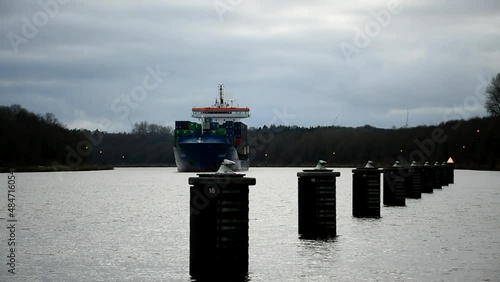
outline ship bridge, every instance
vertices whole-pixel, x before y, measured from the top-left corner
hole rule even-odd
[[[247,107],[236,107],[232,106],[233,101],[231,99],[231,105],[224,101],[224,95],[223,86],[222,83],[219,87],[219,99],[216,98],[214,105],[207,107],[192,107],[192,117],[200,119],[204,122],[214,122],[223,123],[226,121],[238,121],[243,118],[247,118],[250,117],[250,109]]]
[[[216,118],[246,118],[250,117],[250,108],[232,107],[219,107],[221,108],[215,107],[196,107],[192,109],[192,117],[197,118],[209,118],[207,117]]]

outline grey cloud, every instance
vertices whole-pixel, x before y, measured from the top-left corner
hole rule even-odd
[[[10,31],[21,35],[22,17],[30,18],[41,8],[31,1],[3,1],[0,8],[2,15],[0,31],[0,104],[18,103],[36,112],[52,112],[68,125],[89,124],[97,125],[102,118],[114,121],[114,130],[130,130],[129,119],[121,119],[110,107],[114,100],[130,93],[134,87],[141,84],[147,66],[159,66],[170,75],[129,113],[132,122],[146,120],[162,124],[189,118],[191,106],[212,104],[218,83],[225,83],[227,92],[239,102],[252,108],[252,118],[246,122],[257,127],[275,120],[273,111],[285,107],[296,116],[291,122],[303,126],[332,124],[337,116],[337,125],[357,126],[368,124],[383,127],[403,124],[409,108],[411,125],[440,123],[443,119],[442,111],[460,106],[467,97],[474,94],[480,76],[485,77],[499,71],[496,64],[500,58],[497,48],[500,44],[497,1],[439,1],[401,1],[403,8],[400,14],[393,15],[390,23],[348,62],[339,48],[341,42],[353,43],[357,29],[374,20],[373,13],[386,8],[389,1],[368,2],[314,1],[243,1],[220,19],[211,1],[143,1],[133,2],[111,1],[72,1],[60,7],[59,11],[28,43],[20,45],[18,54],[14,53],[7,36]],[[481,108],[465,112],[470,116],[486,114]]]

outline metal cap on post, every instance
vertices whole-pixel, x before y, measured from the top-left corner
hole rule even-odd
[[[331,237],[336,236],[336,177],[340,176],[340,172],[335,172],[331,169],[326,169],[326,161],[320,160],[314,169],[310,170],[305,170],[297,173],[298,179],[298,232],[301,238],[308,238]]]
[[[230,166],[234,165],[235,163],[236,162],[226,159],[224,159],[221,165],[216,173],[217,174],[222,174],[233,173],[235,172],[231,170]]]
[[[364,168],[375,168],[374,163],[373,161],[369,160],[365,166]]]
[[[245,278],[248,274],[248,240],[249,186],[257,184],[255,178],[248,178],[243,174],[234,173],[229,167],[235,162],[225,159],[216,173],[208,174],[200,174],[196,177],[189,177],[190,191],[190,264],[189,271],[191,276],[196,279],[220,280],[219,278],[236,280]]]
[[[323,160],[319,160],[315,168],[315,170],[322,170],[326,169],[326,166],[327,162]]]

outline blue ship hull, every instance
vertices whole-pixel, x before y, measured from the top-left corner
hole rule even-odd
[[[223,160],[228,159],[234,161],[236,165],[233,165],[232,170],[237,171],[245,171],[249,169],[248,160],[241,160],[236,149],[231,143],[227,142],[225,137],[222,136],[218,138],[214,137],[204,138],[180,138],[174,147],[174,154],[177,167],[179,172],[214,172],[218,170]]]

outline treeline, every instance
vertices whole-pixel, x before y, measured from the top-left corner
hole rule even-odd
[[[109,133],[79,129],[69,130],[58,121],[53,114],[49,113],[42,115],[30,112],[18,105],[0,106],[0,170],[5,171],[14,168],[19,170],[42,171],[48,171],[98,169],[105,169],[118,165],[132,166],[137,165],[175,165],[173,154],[173,137],[171,128],[145,122],[136,123],[131,133]]]
[[[259,128],[250,128],[247,144],[251,150],[251,166],[314,166],[319,159],[327,160],[329,167],[342,166],[361,166],[371,159],[379,166],[392,165],[396,159],[408,163],[414,160],[419,161],[442,162],[452,157],[458,167],[477,169],[500,169],[500,118],[487,117],[471,119],[466,121],[451,121],[434,126],[422,126],[410,128],[390,129],[375,128],[368,125],[361,127],[320,126],[307,128],[294,126],[266,126]],[[175,166],[172,128],[144,122],[136,123],[130,133],[110,133],[95,131],[67,129],[50,113],[43,115],[32,113],[18,105],[0,106],[0,167],[47,167],[51,170],[90,168],[106,166]]]
[[[272,166],[312,166],[320,159],[326,160],[330,166],[360,166],[371,160],[381,167],[391,165],[397,160],[407,164],[414,160],[420,163],[427,161],[433,163],[447,161],[451,156],[458,167],[476,169],[500,169],[500,117],[485,117],[471,119],[466,121],[460,120],[450,121],[434,126],[422,126],[410,128],[390,129],[375,128],[368,125],[356,128],[333,126],[322,126],[306,128],[298,127],[271,126],[251,130],[248,143],[252,149],[253,166],[267,165]]]
[[[66,152],[65,147],[76,145],[83,137],[80,132],[68,130],[57,120],[53,114],[49,113],[41,115],[30,112],[19,105],[13,105],[11,106],[0,106],[0,165],[4,167],[45,166],[50,165],[54,162],[61,163],[65,162]]]
[[[175,162],[173,152],[173,133],[172,128],[145,122],[135,123],[131,133],[98,133],[94,132],[95,140],[101,139],[102,141],[93,146],[93,151],[90,159],[92,163],[103,164],[110,164],[122,166],[175,166]]]

